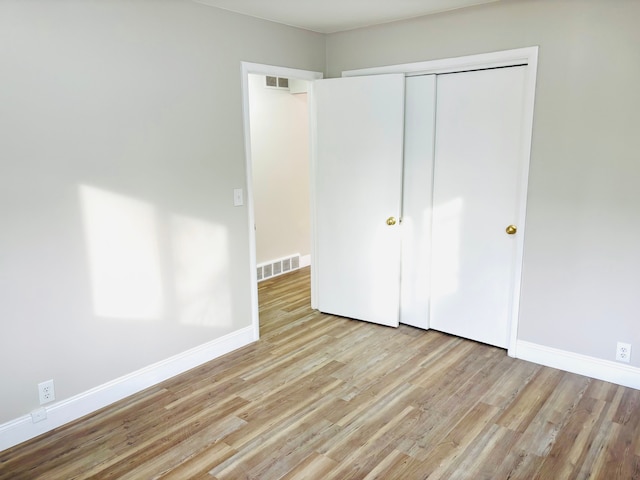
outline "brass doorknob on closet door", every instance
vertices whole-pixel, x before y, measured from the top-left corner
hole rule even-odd
[[[395,217],[389,217],[386,221],[387,225],[392,226],[396,224],[396,221]]]
[[[508,225],[505,230],[507,234],[512,235],[516,233],[517,231],[517,227],[514,225]]]

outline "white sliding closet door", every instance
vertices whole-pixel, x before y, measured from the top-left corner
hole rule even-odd
[[[511,310],[514,292],[513,280],[516,257],[516,233],[507,234],[506,230],[511,224],[517,228],[520,196],[519,192],[522,158],[522,133],[525,75],[526,66],[439,75],[437,79],[437,106],[433,206],[432,258],[430,328],[504,348],[508,346]]]
[[[399,227],[402,187],[402,165],[404,102],[404,74],[375,76],[333,79],[316,81],[313,86],[313,113],[316,124],[313,167],[315,210],[313,281],[317,308],[324,312],[391,326],[399,326],[400,254],[401,240]]]
[[[429,310],[431,238],[431,210],[433,179],[433,164],[436,102],[436,75],[420,75],[406,78],[405,124],[402,227],[402,269],[400,322],[406,324],[425,329],[429,328]]]

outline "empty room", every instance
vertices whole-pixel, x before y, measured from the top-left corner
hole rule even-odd
[[[640,0],[374,0],[367,2],[257,0],[0,0],[0,479],[144,478],[257,479],[640,479],[640,161],[640,56]]]

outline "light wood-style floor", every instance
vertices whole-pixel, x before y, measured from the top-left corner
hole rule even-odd
[[[0,453],[0,479],[151,478],[176,479],[493,479],[640,479],[640,392],[507,357],[505,351],[432,331],[427,332],[405,326],[394,329],[322,314],[309,308],[309,273],[306,269],[259,284],[262,340],[133,396],[71,425]]]

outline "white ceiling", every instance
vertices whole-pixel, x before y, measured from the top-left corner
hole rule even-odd
[[[194,0],[200,3],[239,13],[321,33],[331,33],[384,23],[467,7],[473,5],[495,2],[500,0]]]

